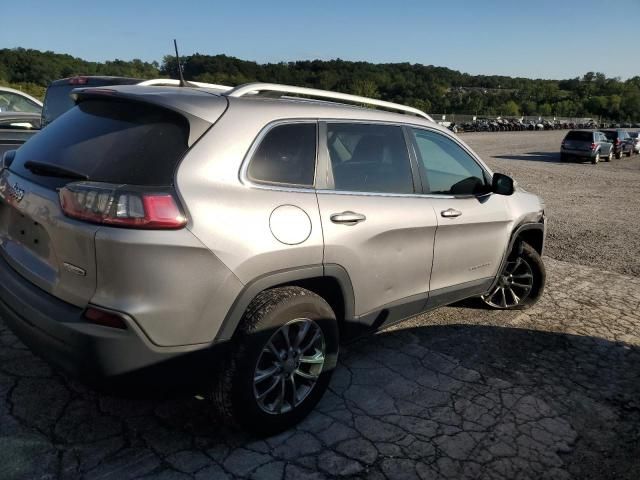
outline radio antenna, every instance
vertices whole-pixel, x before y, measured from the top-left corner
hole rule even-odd
[[[183,87],[188,86],[187,85],[184,78],[183,73],[182,67],[179,54],[178,51],[177,43],[176,39],[173,40],[174,44],[175,52],[177,64],[178,76],[179,74],[180,87]]]

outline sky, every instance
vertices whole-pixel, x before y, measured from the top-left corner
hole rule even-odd
[[[228,1],[194,0],[112,0],[101,2],[66,0],[22,0],[1,2],[0,48],[24,47],[66,53],[92,61],[139,58],[147,61],[160,60],[172,51],[172,38],[178,38],[181,54],[224,54],[261,63],[313,59],[344,59],[379,63],[406,62],[447,67],[473,74],[521,76],[532,78],[572,78],[590,71],[604,72],[608,77],[628,78],[640,74],[640,0],[510,0],[441,0],[437,1],[401,0],[315,0]]]

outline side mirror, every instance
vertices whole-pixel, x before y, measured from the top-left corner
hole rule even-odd
[[[514,192],[514,182],[512,178],[506,175],[498,173],[494,173],[492,180],[492,192],[502,195],[512,195]]]
[[[9,167],[15,158],[16,150],[9,150],[5,152],[4,153],[0,159],[0,171],[4,170],[4,169]]]

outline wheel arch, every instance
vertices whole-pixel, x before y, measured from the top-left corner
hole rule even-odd
[[[498,271],[489,291],[493,289],[498,281],[500,274],[503,270],[510,254],[516,248],[520,248],[523,241],[529,244],[541,255],[543,254],[545,237],[545,224],[543,220],[538,222],[526,223],[520,225],[512,231],[509,243],[503,257]]]
[[[230,340],[234,335],[250,302],[260,293],[268,289],[288,285],[293,285],[305,288],[319,295],[327,301],[334,311],[340,327],[347,321],[353,319],[354,315],[355,301],[352,284],[348,273],[342,266],[333,264],[313,265],[271,272],[258,277],[247,284],[236,299],[224,320],[214,343]]]
[[[524,241],[530,245],[541,255],[542,255],[544,248],[544,232],[543,228],[536,227],[536,228],[530,227],[532,228],[527,228],[520,231],[515,238],[511,248],[518,242]]]

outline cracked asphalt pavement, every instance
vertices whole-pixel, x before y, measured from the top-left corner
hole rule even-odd
[[[488,311],[469,301],[425,314],[342,349],[341,358],[329,390],[314,412],[295,429],[266,439],[227,429],[218,423],[205,400],[182,396],[162,396],[152,399],[128,398],[100,393],[55,371],[23,346],[0,320],[0,479],[224,479],[228,478],[303,479],[346,477],[381,479],[499,479],[640,478],[640,278],[591,263],[586,265],[545,256],[549,281],[543,299],[533,308],[523,312]],[[520,148],[525,152],[533,147],[524,140]],[[541,131],[536,140],[555,137]],[[508,165],[518,178],[518,166]]]

